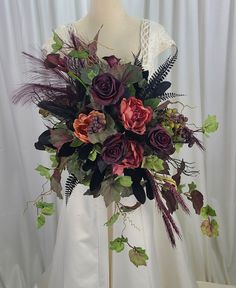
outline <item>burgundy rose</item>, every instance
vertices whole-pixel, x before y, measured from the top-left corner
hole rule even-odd
[[[120,133],[117,133],[117,134],[110,136],[104,141],[103,146],[102,152],[101,154],[103,159],[105,163],[110,164],[118,164],[123,160],[124,156],[126,153],[127,146],[127,142],[125,139],[124,135]]]
[[[110,67],[111,68],[116,65],[120,63],[118,62],[122,59],[115,57],[117,56],[112,55],[110,56],[106,56],[101,59],[104,59],[106,62],[107,60],[107,62]]]
[[[165,156],[173,154],[175,151],[175,149],[173,145],[172,139],[168,132],[160,125],[157,125],[149,131],[148,136],[148,143],[151,148],[161,156]]]
[[[117,103],[124,95],[124,91],[125,91],[123,84],[117,79],[112,75],[108,73],[104,73],[93,78],[91,92],[95,102],[97,103],[105,106]]]

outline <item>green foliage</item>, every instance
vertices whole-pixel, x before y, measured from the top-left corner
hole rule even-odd
[[[189,184],[188,183],[189,189],[189,193],[190,193],[196,189],[197,187],[195,183],[193,182]]]
[[[210,216],[212,217],[216,216],[216,212],[211,206],[207,205],[207,206],[201,208],[200,215],[205,219],[206,219]]]
[[[37,217],[37,228],[39,229],[44,225],[46,220],[45,221],[45,216],[43,214],[39,214]]]
[[[143,158],[142,167],[144,168],[158,172],[163,170],[164,168],[163,163],[164,165],[164,161],[156,156],[154,155],[149,155],[151,156],[147,156]]]
[[[89,160],[94,161],[96,160],[97,156],[97,152],[94,148],[90,153],[88,157]]]
[[[214,132],[218,129],[219,123],[218,123],[215,115],[208,115],[208,116],[205,120],[203,124],[202,129],[204,134],[207,135]]]
[[[156,98],[152,98],[144,100],[144,106],[147,106],[145,107],[149,106],[154,110],[157,108],[160,102],[160,99]]]
[[[54,168],[58,166],[58,162],[56,154],[52,154],[51,156],[50,154],[50,159],[52,163],[52,166],[51,164],[52,168]]]
[[[45,224],[46,220],[45,216],[52,216],[55,211],[54,207],[54,203],[48,203],[43,201],[39,201],[35,204],[38,209],[41,209],[41,213],[37,216],[37,227],[38,229],[42,227]]]
[[[105,204],[107,208],[111,203],[115,202],[119,202],[121,197],[120,194],[120,190],[118,185],[116,185],[116,184],[112,178],[111,178],[102,182],[100,190],[100,194],[104,197]]]
[[[104,225],[106,225],[108,227],[112,226],[118,219],[120,214],[121,213],[116,213],[113,215],[112,216]]]
[[[215,219],[209,220],[211,219],[206,219],[208,220],[204,220],[201,225],[201,230],[204,236],[205,235],[209,237],[218,237],[219,235],[219,226],[216,220]]]
[[[62,49],[63,45],[63,41],[55,31],[53,31],[53,40],[54,42],[51,47],[52,47],[53,51],[52,53],[55,53]]]
[[[146,262],[149,258],[146,253],[145,250],[140,247],[135,247],[129,251],[129,256],[130,260],[136,267],[141,266],[146,266],[147,264]]]
[[[131,187],[132,183],[133,183],[131,177],[129,176],[121,176],[116,179],[116,183],[117,183],[124,187]]]
[[[58,129],[51,129],[50,132],[50,141],[53,145],[55,147],[59,150],[60,150],[62,146],[66,143],[71,142],[73,140],[73,136],[70,130],[66,129],[56,128]]]
[[[177,153],[179,153],[182,147],[183,147],[183,143],[175,143],[175,148]]]
[[[42,165],[38,165],[36,169],[35,170],[39,172],[41,176],[45,177],[47,180],[50,180],[51,175],[50,174],[50,169]]]
[[[82,145],[84,143],[78,139],[80,138],[75,137],[77,138],[74,138],[74,139],[70,145],[72,147],[78,147]]]
[[[99,65],[94,65],[94,66],[87,68],[83,68],[80,70],[81,76],[80,76],[82,81],[87,84],[89,85],[93,84],[92,83],[93,78],[97,76],[99,73],[100,69]]]
[[[73,50],[67,55],[74,58],[83,59],[87,59],[89,55],[90,54],[86,51],[85,50],[81,51],[75,50]]]
[[[183,184],[179,184],[177,188],[177,192],[182,193],[183,193],[183,188],[187,185]]]
[[[109,248],[112,250],[116,251],[118,253],[124,250],[125,246],[125,243],[129,242],[128,241],[128,239],[123,237],[124,236],[120,237],[119,237],[111,241],[110,242]]]

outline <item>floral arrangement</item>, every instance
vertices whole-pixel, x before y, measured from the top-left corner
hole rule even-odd
[[[39,109],[39,113],[46,122],[47,129],[41,134],[35,144],[35,148],[49,153],[52,164],[50,168],[40,165],[35,169],[50,182],[50,190],[41,194],[34,202],[38,210],[37,224],[39,228],[45,224],[45,216],[52,215],[54,210],[53,203],[44,202],[44,197],[54,191],[60,199],[62,195],[61,175],[64,169],[69,173],[65,187],[66,204],[74,188],[79,183],[88,186],[85,195],[104,198],[106,207],[114,203],[116,209],[114,214],[105,225],[112,226],[118,219],[137,209],[148,200],[154,200],[163,219],[171,244],[175,246],[175,235],[182,237],[172,215],[180,206],[188,215],[190,211],[184,198],[191,202],[196,213],[203,217],[201,229],[206,236],[218,236],[218,227],[215,210],[208,205],[204,205],[203,195],[197,188],[194,182],[189,183],[186,192],[181,181],[181,175],[193,176],[199,172],[194,170],[191,164],[174,156],[185,144],[190,148],[195,145],[204,150],[202,143],[197,137],[197,133],[208,134],[217,130],[218,124],[215,116],[209,115],[201,127],[191,130],[188,120],[174,105],[182,102],[170,100],[182,95],[166,92],[172,84],[165,79],[177,59],[178,49],[165,61],[148,80],[149,71],[144,69],[138,55],[134,55],[134,63],[123,63],[114,54],[100,59],[96,56],[99,30],[93,40],[87,43],[70,31],[70,40],[64,42],[54,31],[52,53],[44,54],[39,58],[23,53],[32,63],[33,82],[24,85],[14,94],[13,103],[23,102],[23,104],[33,102]],[[110,249],[121,252],[127,244],[131,248],[128,255],[135,266],[146,265],[148,256],[143,248],[133,246],[123,234],[110,242]],[[132,196],[137,200],[134,206],[129,207],[122,204],[122,198]]]

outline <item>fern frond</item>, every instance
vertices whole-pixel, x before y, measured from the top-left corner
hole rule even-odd
[[[176,97],[187,96],[184,94],[170,93],[165,93],[159,97],[161,101],[165,101],[169,99],[176,98]]]
[[[74,188],[79,184],[79,180],[72,174],[70,175],[69,175],[66,181],[65,185],[65,189],[66,205],[67,205],[69,199],[72,193]]]

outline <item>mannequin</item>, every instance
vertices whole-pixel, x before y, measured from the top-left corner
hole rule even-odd
[[[86,35],[86,39],[92,39],[101,26],[103,25],[99,35],[98,49],[97,54],[100,57],[111,54],[114,54],[124,61],[132,61],[133,59],[132,53],[137,54],[140,47],[140,33],[142,22],[142,20],[128,15],[123,6],[122,0],[91,0],[90,7],[86,16],[74,23],[74,26],[77,32],[83,31],[83,35]]]

